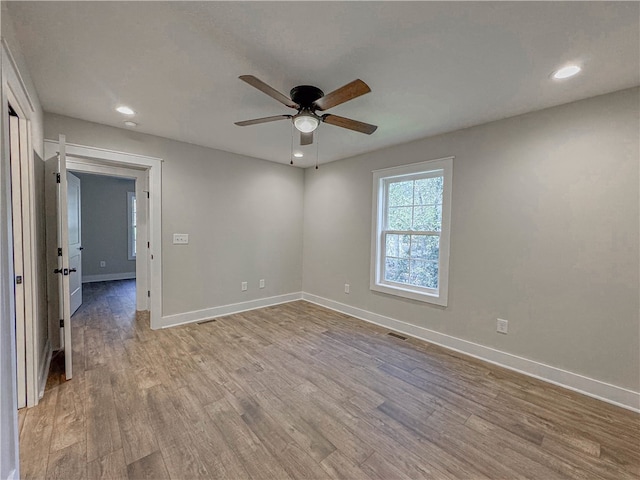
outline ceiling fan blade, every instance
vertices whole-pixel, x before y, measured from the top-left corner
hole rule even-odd
[[[331,114],[326,114],[322,116],[322,121],[329,124],[340,127],[348,129],[362,133],[370,135],[375,132],[378,127],[370,124]]]
[[[243,75],[238,78],[268,95],[283,104],[291,108],[298,109],[301,107],[288,97],[283,94],[279,92],[256,77],[251,75]]]
[[[235,125],[242,126],[246,126],[253,125],[270,122],[285,119],[289,119],[293,117],[290,115],[276,115],[278,116],[273,116],[243,121],[235,122]]]
[[[309,145],[313,143],[313,132],[303,133],[305,132],[300,132],[300,145],[302,146]]]
[[[370,92],[371,90],[367,84],[359,79],[353,81],[322,97],[314,102],[314,105],[317,110],[323,111],[353,99]]]

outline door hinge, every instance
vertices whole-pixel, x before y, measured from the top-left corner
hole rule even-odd
[[[147,247],[149,250],[150,246],[150,242],[147,242]]]
[[[60,327],[63,328],[64,328],[64,319],[60,319]]]
[[[58,256],[62,256],[62,248],[58,248],[57,250],[58,254]]]
[[[17,275],[19,276],[16,276],[16,284],[22,284],[23,282],[23,277],[21,275]]]
[[[60,173],[56,173],[56,183],[59,184],[61,183],[61,178]]]
[[[150,197],[150,192],[147,191],[146,193],[147,195],[148,200]]]
[[[148,289],[148,293],[147,291],[148,295],[149,298],[151,295],[151,293]]]

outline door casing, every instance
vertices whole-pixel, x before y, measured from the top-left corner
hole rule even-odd
[[[68,143],[66,146],[67,170],[73,171],[131,178],[136,179],[136,197],[140,199],[148,197],[146,218],[138,218],[140,225],[137,247],[136,272],[137,283],[136,310],[149,311],[151,327],[153,329],[161,328],[162,307],[161,246],[161,173],[162,159],[158,158]],[[57,154],[58,142],[51,140],[44,140],[45,160]]]

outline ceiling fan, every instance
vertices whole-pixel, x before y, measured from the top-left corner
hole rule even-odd
[[[318,111],[322,112],[365,94],[371,91],[367,84],[359,79],[353,81],[326,95],[316,86],[302,85],[294,87],[290,92],[290,98],[281,93],[254,76],[250,75],[241,75],[240,79],[285,105],[298,111],[296,115],[279,115],[237,122],[234,124],[240,126],[246,126],[286,119],[291,119],[295,127],[300,133],[300,145],[308,145],[313,143],[313,133],[317,126],[322,122],[369,135],[376,131],[377,126],[331,114],[317,114]]]

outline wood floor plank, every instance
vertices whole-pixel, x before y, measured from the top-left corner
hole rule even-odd
[[[55,387],[49,390],[36,407],[30,408],[26,411],[24,423],[20,438],[20,464],[22,479],[37,479],[45,477],[48,463],[48,454],[51,443],[51,437],[56,417],[56,410],[59,388]]]
[[[341,479],[518,479],[638,480],[640,476],[640,415],[412,338],[404,340],[388,335],[388,330],[301,300],[219,318],[212,322],[151,331],[148,318],[135,313],[135,282],[127,280],[84,285],[84,302],[71,321],[74,342],[74,379],[65,382],[63,354],[54,355],[44,397],[38,406],[19,412],[22,478],[116,478]]]
[[[156,452],[159,448],[155,431],[154,431],[149,417],[149,413],[144,407],[145,403],[143,395],[138,389],[135,378],[111,374],[111,383],[114,394],[116,412],[120,429],[125,459],[127,464],[131,463],[152,453]]]
[[[87,461],[89,462],[122,449],[122,442],[113,393],[110,381],[110,371],[105,368],[95,368],[86,372],[85,380],[86,384],[86,429],[87,451]]]
[[[65,480],[79,478],[87,478],[86,444],[83,442],[77,442],[67,447],[53,452],[49,454],[48,464],[45,478],[53,480]]]
[[[51,442],[50,451],[55,451],[64,449],[69,446],[79,442],[85,441],[86,436],[85,425],[85,406],[86,396],[83,391],[84,389],[84,380],[81,375],[77,375],[73,384],[70,381],[66,382],[58,387],[58,398],[56,406],[55,422],[51,438]]]
[[[123,450],[119,449],[99,458],[89,462],[87,466],[87,478],[94,480],[128,480],[127,466],[125,462]]]
[[[135,461],[127,466],[127,472],[129,480],[162,480],[171,478],[166,468],[162,454],[158,451],[157,451]]]
[[[364,470],[353,462],[339,451],[335,451],[320,462],[320,464],[330,478],[337,479],[370,480],[372,480],[370,476],[366,474]]]

